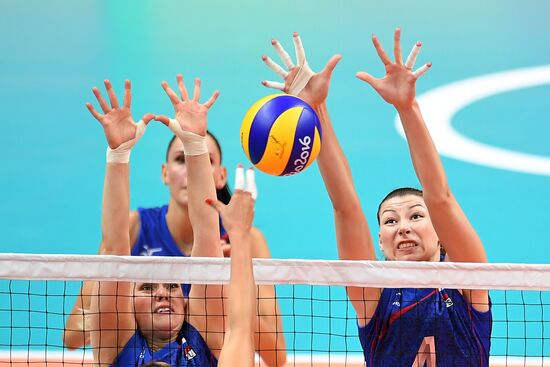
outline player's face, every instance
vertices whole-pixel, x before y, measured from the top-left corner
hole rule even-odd
[[[136,283],[134,291],[134,302],[136,322],[139,328],[143,334],[156,339],[167,340],[173,338],[180,330],[184,320],[184,313],[186,302],[180,284],[172,283],[157,284],[151,283]]]
[[[392,198],[383,203],[380,210],[380,228],[379,237],[380,245],[385,257],[390,260],[409,261],[439,261],[439,252],[438,238],[430,218],[423,198],[415,195],[407,195]]]
[[[178,204],[187,205],[188,201],[187,182],[187,170],[185,162],[185,156],[183,150],[183,144],[179,139],[175,139],[170,148],[168,155],[168,160],[162,167],[162,178],[164,183],[169,186],[171,196]],[[221,154],[214,140],[209,136],[207,136],[207,143],[214,181],[217,189],[222,189],[226,182],[226,168],[221,165]]]

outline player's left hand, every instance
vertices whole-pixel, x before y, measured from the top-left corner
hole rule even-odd
[[[271,81],[262,81],[262,84],[267,87],[280,90],[286,93],[300,97],[314,108],[323,103],[328,95],[331,76],[334,69],[342,57],[337,54],[331,57],[322,71],[317,73],[312,70],[308,64],[300,37],[297,32],[293,32],[293,38],[298,65],[294,64],[288,54],[277,40],[273,39],[272,44],[287,70],[284,69],[267,56],[263,54],[262,59],[265,64],[284,79],[284,83]]]

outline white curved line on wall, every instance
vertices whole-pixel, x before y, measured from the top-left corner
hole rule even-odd
[[[452,118],[459,110],[472,103],[491,96],[509,91],[547,84],[550,84],[550,65],[526,68],[484,75],[460,81],[434,89],[418,97],[426,123],[436,146],[440,154],[468,162],[491,167],[525,173],[550,176],[550,157],[524,153],[506,149],[478,142],[465,136],[453,129],[451,122]],[[398,115],[395,122],[399,132],[404,138],[404,133]],[[528,122],[523,122],[528,130]],[[532,130],[531,134],[540,133]]]

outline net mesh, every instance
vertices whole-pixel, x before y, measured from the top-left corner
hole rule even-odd
[[[345,286],[388,287],[387,282],[394,288],[428,288],[489,289],[492,305],[492,328],[490,358],[490,366],[550,366],[550,266],[544,265],[410,263],[273,260],[255,260],[255,274],[258,285],[274,284],[283,328],[275,333],[284,333],[288,366],[364,366],[363,351],[359,342],[355,312],[346,295]],[[148,282],[188,284],[207,284],[226,283],[229,278],[229,263],[227,259],[152,258],[96,256],[78,256],[6,254],[0,256],[0,365],[90,365],[93,361],[91,346],[71,351],[63,345],[63,336],[67,318],[79,294],[83,280],[131,280]],[[266,365],[258,357],[255,365]],[[403,333],[403,343],[407,343],[407,334]]]

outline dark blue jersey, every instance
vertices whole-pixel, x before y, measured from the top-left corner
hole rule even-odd
[[[166,215],[168,208],[167,204],[165,206],[154,208],[138,208],[140,223],[140,230],[138,236],[131,253],[132,256],[185,256],[180,249],[174,240],[169,230],[166,220]],[[229,238],[220,220],[220,238],[229,244]]]
[[[140,223],[140,229],[138,237],[130,255],[137,256],[185,256],[180,249],[174,240],[168,228],[166,221],[167,205],[157,208],[138,208]]]
[[[397,289],[383,289],[375,314],[367,325],[359,328],[360,341],[363,348],[366,366],[387,367],[385,366],[408,367],[424,359],[430,351],[435,353],[436,366],[469,366],[482,367],[488,366],[492,320],[491,311],[483,312],[475,311],[458,290],[450,289],[413,289],[409,288]],[[436,367],[427,362],[418,366]]]
[[[155,208],[138,208],[140,223],[140,228],[137,240],[131,252],[131,256],[185,256],[174,240],[169,230],[166,220],[166,214],[169,206],[165,205],[164,206]],[[229,243],[227,234],[221,223],[220,218],[220,238]],[[182,284],[184,294],[186,297],[189,295],[191,284]]]
[[[140,228],[138,237],[131,252],[131,256],[185,256],[174,240],[168,228],[166,217],[168,206],[167,205],[157,208],[138,208],[140,223]],[[183,296],[188,297],[191,286],[190,284],[182,284]]]
[[[131,337],[112,365],[118,367],[133,367],[140,366],[152,361],[163,362],[167,363],[171,366],[184,366],[213,367],[217,366],[218,361],[212,354],[206,343],[198,331],[191,325],[185,322],[182,327],[176,340],[166,345],[158,351],[151,351],[145,339],[139,330]]]

